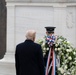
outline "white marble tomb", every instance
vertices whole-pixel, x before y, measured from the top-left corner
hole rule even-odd
[[[0,61],[0,75],[15,75],[15,63],[14,65],[15,61],[14,58],[15,48],[17,44],[25,40],[25,34],[26,30],[31,29],[35,29],[37,33],[36,38],[36,40],[40,38],[43,38],[45,34],[45,28],[43,27],[48,26],[56,26],[55,34],[57,35],[61,35],[65,37],[72,43],[75,48],[76,46],[76,20],[75,22],[76,18],[76,5],[75,0],[70,0],[70,3],[69,0],[58,0],[59,1],[68,1],[64,3],[58,3],[57,0],[53,0],[51,0],[53,1],[49,3],[48,4],[49,0],[46,0],[46,2],[36,2],[39,0],[20,0],[22,1],[18,0],[6,0],[7,4],[6,7],[7,5],[7,44],[6,42],[7,46],[6,52],[7,50],[5,57],[1,60]],[[55,3],[53,2],[55,1]]]

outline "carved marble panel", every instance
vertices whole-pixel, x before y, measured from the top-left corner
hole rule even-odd
[[[76,45],[76,40],[75,42],[76,38],[76,7],[74,6],[68,6],[66,9],[66,29],[67,33],[65,33],[65,34],[68,39],[73,45],[75,47],[76,47],[75,43]]]
[[[43,38],[45,34],[46,31],[44,27],[47,26],[51,26],[52,25],[53,27],[54,23],[53,25],[54,20],[53,22],[54,19],[53,18],[54,14],[53,16],[54,12],[53,14],[53,8],[51,7],[16,7],[16,44],[25,40],[25,34],[26,30],[33,29],[35,29],[37,33],[36,38],[36,40],[40,38]]]
[[[75,24],[75,7],[67,7],[67,11],[66,18],[66,26],[69,28],[73,28]]]

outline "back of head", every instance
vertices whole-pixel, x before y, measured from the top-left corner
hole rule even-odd
[[[26,39],[28,39],[34,41],[35,39],[36,31],[34,30],[30,30],[26,31]]]

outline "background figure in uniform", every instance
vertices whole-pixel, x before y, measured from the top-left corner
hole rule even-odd
[[[25,41],[21,43],[16,46],[15,59],[16,73],[16,75],[44,75],[44,62],[42,50],[40,45],[35,43],[34,44],[36,32],[33,30],[28,30],[26,33],[26,40]]]
[[[54,29],[57,27],[45,27],[46,29],[46,36],[47,34],[46,38],[48,37],[48,39],[46,39],[46,44],[47,47],[48,45],[49,49],[46,53],[44,57],[45,67],[46,67],[48,56],[50,48],[53,48],[55,44],[54,42],[55,42],[55,38],[54,41],[52,39],[50,39],[51,40],[53,41],[50,41],[49,43],[49,37],[50,38],[52,37],[53,38],[54,33]],[[49,74],[50,75],[51,75],[52,68],[51,67]],[[50,62],[50,64],[52,60],[51,58]],[[52,55],[52,54],[51,53],[51,55]]]

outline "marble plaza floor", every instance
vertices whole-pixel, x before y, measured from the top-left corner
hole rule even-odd
[[[0,60],[0,75],[16,75],[15,72],[16,74],[15,70],[15,66],[13,62],[9,62],[5,61],[7,62],[3,61]]]

